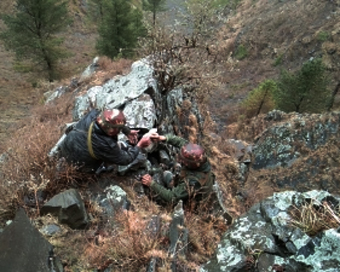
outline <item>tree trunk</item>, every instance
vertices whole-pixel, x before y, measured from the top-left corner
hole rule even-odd
[[[340,89],[340,82],[338,82],[334,90],[333,91],[328,107],[327,106],[327,111],[330,111],[334,104],[335,99],[335,95],[336,96]]]

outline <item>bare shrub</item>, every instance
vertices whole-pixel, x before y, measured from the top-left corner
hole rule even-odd
[[[332,204],[325,201],[321,203],[313,198],[309,203],[307,202],[302,205],[298,207],[294,207],[290,212],[292,219],[290,220],[290,224],[295,227],[299,228],[309,235],[314,236],[320,232],[328,229],[337,228],[340,226],[340,211],[339,206],[334,207]]]
[[[112,77],[116,75],[123,75],[128,73],[131,69],[131,65],[133,61],[129,59],[126,59],[122,58],[114,61],[109,58],[105,56],[103,56],[99,58],[98,64],[101,70],[108,72],[108,77]]]
[[[186,213],[185,218],[185,223],[190,232],[188,248],[189,248],[189,257],[187,261],[196,263],[201,264],[209,260],[214,253],[216,248],[216,245],[220,240],[221,235],[228,229],[224,222],[221,218],[217,218],[211,215],[202,213],[203,214]]]
[[[138,213],[131,211],[123,211],[115,215],[113,230],[107,226],[106,230],[98,236],[96,240],[88,244],[85,249],[82,259],[87,262],[90,266],[101,270],[105,269],[109,264],[115,267],[115,271],[140,271],[140,269],[144,267],[146,269],[151,257],[166,258],[168,254],[164,250],[162,244],[167,244],[167,242],[161,234],[167,231],[163,229],[156,233],[148,228],[148,222],[147,218]],[[167,228],[168,224],[164,223],[163,227]]]
[[[228,208],[229,213],[235,216],[239,215],[238,209],[238,205],[234,197],[233,197],[238,189],[238,183],[235,179],[238,173],[237,161],[235,159],[235,151],[233,147],[222,137],[217,137],[212,132],[215,128],[214,123],[211,122],[209,118],[206,118],[204,126],[204,137],[202,141],[202,144],[204,147],[216,177],[216,181],[219,185],[222,195],[224,202],[224,206]]]
[[[35,208],[39,210],[39,204],[37,192],[42,191],[51,196],[74,183],[77,183],[85,177],[74,167],[61,162],[57,163],[56,159],[48,157],[48,153],[57,142],[63,133],[64,121],[68,111],[67,104],[59,103],[49,105],[36,107],[32,112],[32,117],[27,117],[17,124],[15,129],[12,135],[3,146],[0,151],[6,159],[1,168],[1,179],[0,186],[1,190],[0,205],[3,213],[7,213],[10,217],[17,206],[25,206],[28,204],[23,199],[31,194],[34,199]]]

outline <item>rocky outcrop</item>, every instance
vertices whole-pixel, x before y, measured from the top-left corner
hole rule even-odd
[[[340,132],[339,128],[340,122],[340,112],[329,112],[321,114],[309,114],[287,113],[275,110],[265,115],[254,118],[247,128],[254,129],[257,134],[253,145],[252,152],[251,175],[246,183],[250,184],[258,180],[276,187],[276,190],[294,190],[302,192],[314,189],[317,190],[326,190],[336,194],[340,194],[339,186],[337,185],[340,181],[338,173],[340,152],[339,146]]]
[[[339,128],[340,122],[340,112],[334,112],[322,114],[303,114],[293,113],[287,114],[278,110],[268,113],[264,119],[276,121],[276,123],[265,130],[255,141],[253,169],[269,168],[273,168],[281,166],[285,167],[289,167],[299,158],[303,156],[302,151],[303,148],[313,151],[326,144],[332,137],[340,134]]]
[[[254,271],[280,271],[301,272],[338,271],[340,260],[340,236],[339,229],[330,229],[323,231],[318,231],[316,236],[312,236],[298,228],[293,213],[296,209],[300,210],[307,208],[310,212],[327,207],[332,207],[334,210],[339,204],[339,199],[324,191],[312,191],[301,193],[290,191],[277,193],[252,207],[246,214],[237,219],[231,227],[224,235],[221,242],[217,248],[216,256],[201,268],[200,272],[224,272],[231,271],[235,272]],[[304,225],[302,218],[300,225],[310,232],[313,227],[312,222],[308,225]],[[339,218],[334,214],[334,220],[340,224]]]
[[[67,225],[74,229],[83,228],[88,224],[88,218],[86,210],[84,204],[80,195],[78,191],[74,189],[70,189],[59,194],[55,196],[46,203],[43,206],[40,211],[40,215],[45,215],[49,213],[53,215],[58,217],[59,222]]]
[[[20,209],[17,213],[15,218],[11,224],[6,227],[0,235],[0,271],[7,272],[63,272],[63,267],[58,259],[54,257],[53,247],[39,232],[31,223],[24,210]]]

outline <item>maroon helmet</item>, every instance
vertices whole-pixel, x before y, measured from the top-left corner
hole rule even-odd
[[[110,136],[114,136],[120,133],[120,131],[124,128],[126,123],[126,119],[122,111],[115,109],[111,109],[113,110],[105,110],[101,112],[98,116],[96,120],[98,124],[106,134]]]
[[[179,160],[187,167],[193,169],[199,168],[202,165],[207,161],[207,159],[204,153],[204,150],[200,145],[189,143],[182,147],[179,153]]]

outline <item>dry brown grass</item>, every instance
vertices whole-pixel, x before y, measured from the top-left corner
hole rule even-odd
[[[189,256],[188,261],[194,262],[200,264],[205,262],[212,256],[215,251],[217,245],[220,240],[222,234],[227,230],[227,226],[225,225],[224,221],[211,215],[205,214],[201,214],[187,213],[185,217],[185,222],[186,226],[189,230],[189,242],[188,246],[189,252]]]
[[[271,196],[276,190],[275,186],[272,185],[268,179],[264,178],[264,173],[260,172],[255,174],[255,171],[250,171],[247,181],[244,186],[240,191],[242,197],[239,203],[239,210],[242,214],[250,209],[254,204],[258,203],[263,200],[267,197]]]
[[[300,34],[295,32],[302,26],[292,21],[296,26],[282,25],[286,19],[271,12],[274,5],[289,5],[294,2],[271,3],[267,10],[265,4],[269,1],[242,1],[241,9],[216,36],[217,44],[212,40],[204,40],[195,48],[185,46],[178,50],[185,43],[181,35],[176,37],[165,30],[154,34],[159,44],[148,53],[165,51],[174,55],[175,60],[170,68],[170,79],[177,78],[175,84],[191,85],[190,94],[197,97],[206,121],[203,126],[204,134],[202,143],[206,149],[224,197],[226,206],[235,217],[246,211],[250,207],[275,191],[270,174],[251,172],[242,192],[243,200],[239,201],[235,196],[240,192],[240,185],[235,178],[238,173],[237,162],[233,159],[235,151],[225,140],[229,138],[241,139],[251,142],[269,125],[263,119],[247,120],[240,118],[239,104],[249,91],[264,79],[278,73],[271,65],[277,56],[274,50],[285,53],[282,61],[290,67],[298,66],[302,55],[309,51],[313,44],[306,44],[301,53],[300,42],[278,48],[282,44],[290,44],[286,37],[300,38]],[[64,271],[102,269],[112,265],[116,271],[145,271],[151,257],[159,257],[162,265],[158,271],[169,271],[169,265],[172,260],[166,252],[169,242],[167,236],[168,227],[171,219],[170,209],[159,206],[145,198],[139,198],[133,190],[134,184],[122,185],[132,203],[132,211],[118,214],[114,226],[110,224],[103,227],[98,208],[92,203],[87,203],[87,209],[95,216],[89,229],[84,232],[69,230],[65,236],[52,242],[66,266]],[[7,153],[10,159],[4,166],[3,175],[0,186],[0,205],[9,216],[13,212],[12,205],[24,205],[23,196],[30,192],[37,193],[38,188],[45,189],[52,195],[76,183],[79,189],[83,189],[78,180],[90,181],[88,177],[79,176],[74,168],[65,166],[62,171],[57,171],[55,162],[48,160],[47,153],[60,137],[65,123],[70,121],[70,115],[72,97],[68,96],[68,100],[34,109],[33,118],[25,118],[13,132],[10,139],[0,150]],[[182,271],[197,271],[199,265],[211,257],[222,234],[227,228],[219,219],[207,215],[186,213],[184,222],[189,230],[189,255],[187,260],[179,258],[178,265]],[[65,46],[76,51],[64,65],[65,82],[70,81],[70,75],[79,74],[92,62],[94,55],[93,46],[95,36],[82,29],[76,33],[71,30]],[[114,62],[101,56],[99,62],[100,70],[84,84],[102,84],[115,75],[127,74],[133,61],[124,59]],[[182,109],[178,110],[179,118],[187,129],[187,138],[197,142],[198,124],[191,112],[191,102],[185,99]],[[30,86],[23,84],[19,86],[20,92],[11,93],[13,82],[17,82],[17,76],[9,76],[7,67],[3,72],[7,77],[0,80],[8,88],[3,92],[20,103],[26,91],[35,92]],[[148,221],[154,213],[160,215],[162,224],[161,231],[154,238],[146,228]],[[249,51],[249,57],[241,61],[235,60],[231,55],[239,43],[244,43]],[[215,139],[212,134],[217,133],[219,124],[214,123],[209,116],[209,111],[212,117],[218,116],[224,125],[230,125],[226,131],[222,130],[222,139]],[[51,84],[38,80],[39,92],[54,89],[59,82]],[[169,81],[162,87],[173,87],[173,82]],[[260,15],[254,17],[248,16],[261,10]],[[33,209],[32,217],[36,215],[37,204]],[[315,9],[306,15],[314,17]],[[81,21],[76,21],[77,27],[83,27]],[[311,34],[317,31],[311,26]],[[157,67],[164,69],[163,62]],[[327,12],[320,15],[327,18]],[[291,15],[288,11],[290,18],[299,18]],[[3,60],[7,66],[10,61]],[[4,101],[1,106],[8,107]],[[336,158],[338,154],[333,154],[332,158]],[[262,22],[256,21],[261,16]],[[251,31],[246,27],[252,25]],[[279,28],[270,30],[274,26]]]
[[[156,241],[158,240],[147,228],[148,221],[139,214],[131,211],[126,212],[122,212],[117,214],[113,224],[114,229],[111,233],[108,228],[102,233],[100,233],[95,241],[87,245],[84,252],[83,257],[90,265],[91,267],[95,267],[98,269],[105,269],[105,266],[111,264],[119,270],[123,268],[127,271],[139,271],[142,267],[146,268],[149,258],[154,254],[160,256],[167,256],[155,247],[161,242]]]
[[[333,207],[335,206],[331,204],[326,201],[320,202],[313,199],[309,202],[307,202],[302,205],[298,207],[294,207],[291,211],[291,218],[290,223],[292,226],[300,228],[304,232],[313,237],[314,236],[322,231],[334,228],[338,228],[340,225],[340,211],[339,206]]]
[[[63,254],[64,262],[70,264],[65,271],[72,271],[72,267],[75,268],[78,263],[72,263],[72,258],[78,258],[86,269],[96,268],[102,270],[110,266],[115,271],[145,271],[152,257],[158,259],[158,271],[169,271],[173,258],[168,252],[170,242],[168,237],[169,227],[172,220],[171,209],[159,206],[145,197],[140,197],[134,192],[133,187],[121,184],[127,192],[132,204],[131,210],[118,212],[114,218],[108,222],[100,222],[96,219],[92,221],[91,228],[84,233],[85,240],[78,241],[84,246],[84,251],[80,254],[77,248],[71,258]],[[226,226],[223,219],[204,213],[196,214],[186,211],[185,217],[184,227],[189,230],[189,240],[187,245],[182,246],[189,251],[186,259],[177,256],[176,264],[179,270],[177,271],[198,271],[199,266],[210,258],[213,254],[217,244],[220,240],[221,235],[226,231]],[[149,228],[150,219],[156,215],[159,217],[160,226],[159,230],[155,232],[152,228]],[[98,207],[91,207],[94,217],[101,216],[98,212]],[[77,247],[73,244],[69,244],[65,239],[63,247]],[[76,233],[67,235],[72,242],[74,237],[78,237]],[[59,249],[62,254],[62,248],[59,244]]]
[[[54,158],[49,158],[48,153],[60,138],[63,132],[65,118],[69,113],[69,104],[65,102],[70,98],[65,97],[58,102],[49,105],[36,107],[32,112],[32,116],[27,117],[17,124],[10,138],[4,143],[1,152],[6,158],[5,162],[1,165],[1,196],[0,200],[2,213],[6,213],[10,217],[17,206],[25,207],[27,204],[24,198],[32,194],[35,199],[37,212],[33,215],[38,215],[40,203],[37,198],[37,192],[42,191],[47,195],[52,196],[75,182],[78,183],[83,177],[76,171],[75,167],[69,166],[65,164],[58,164]]]
[[[120,75],[127,74],[131,69],[131,65],[133,62],[132,60],[128,59],[119,59],[114,61],[107,57],[103,56],[99,59],[98,63],[100,70],[103,70],[109,73],[109,75],[113,75],[111,77],[115,75]]]
[[[131,70],[131,65],[133,61],[132,60],[124,59],[120,59],[116,61],[114,61],[107,57],[103,56],[99,58],[98,63],[99,69],[94,73],[86,78],[82,79],[83,80],[79,83],[83,86],[87,84],[88,85],[102,85],[109,80],[118,75],[124,75],[128,74]]]
[[[235,151],[233,147],[223,138],[215,139],[209,134],[210,130],[205,130],[205,136],[202,143],[206,151],[218,184],[221,191],[224,202],[224,206],[227,207],[228,211],[232,216],[236,217],[240,215],[240,204],[236,200],[234,196],[238,190],[239,184],[235,178],[237,175],[239,170],[238,167],[238,163],[235,158]]]

